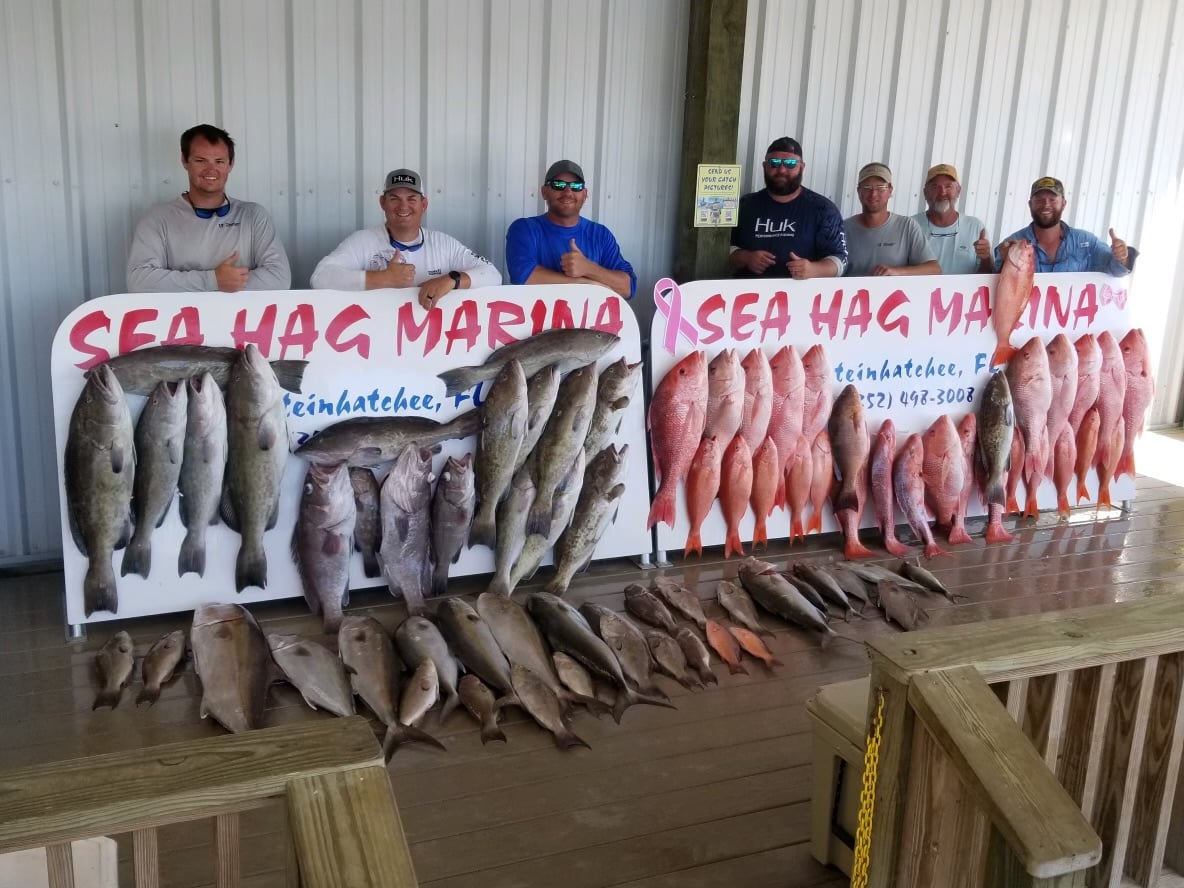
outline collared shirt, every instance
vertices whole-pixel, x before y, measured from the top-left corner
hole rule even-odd
[[[327,289],[355,291],[365,290],[366,271],[384,271],[399,253],[399,261],[413,265],[415,269],[413,286],[419,286],[429,279],[439,277],[451,271],[463,272],[469,276],[471,288],[500,285],[502,275],[492,264],[451,236],[435,230],[421,228],[418,245],[412,244],[413,249],[403,253],[394,246],[384,223],[351,234],[328,255],[319,261],[311,276],[310,284],[313,289]]]
[[[985,226],[977,217],[960,214],[952,226],[938,226],[930,221],[926,212],[923,211],[912,217],[927,240],[940,265],[943,274],[972,274],[980,272],[980,265],[974,245]]]
[[[1130,273],[1138,254],[1137,248],[1128,247],[1128,266],[1116,261],[1109,245],[1084,229],[1073,228],[1061,221],[1062,239],[1056,255],[1051,259],[1037,241],[1034,223],[1010,235],[1003,240],[1027,240],[1035,246],[1036,272],[1101,272],[1116,276],[1124,276]],[[995,267],[997,271],[1003,266],[998,246],[995,250]]]

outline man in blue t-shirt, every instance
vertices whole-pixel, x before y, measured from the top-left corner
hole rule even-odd
[[[1109,246],[1090,232],[1068,226],[1061,218],[1067,203],[1063,183],[1056,178],[1047,176],[1034,181],[1030,193],[1029,207],[1033,224],[1010,235],[996,248],[995,267],[1000,270],[1012,243],[1023,238],[1035,245],[1036,272],[1104,272],[1116,277],[1130,274],[1139,251],[1119,239],[1111,228]]]
[[[805,165],[800,144],[794,139],[782,136],[769,145],[763,165],[766,189],[745,195],[740,199],[737,225],[732,231],[729,263],[736,277],[794,278],[801,279],[842,276],[847,264],[848,254],[842,218],[836,206],[827,198],[801,186]]]
[[[506,234],[506,261],[510,282],[516,284],[592,283],[608,287],[624,298],[631,299],[636,289],[636,276],[632,267],[622,256],[616,240],[607,227],[581,217],[580,213],[588,195],[584,174],[579,165],[569,160],[559,160],[547,170],[541,190],[547,209],[546,214],[521,218],[512,223]]]

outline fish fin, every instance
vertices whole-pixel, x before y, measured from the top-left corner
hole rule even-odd
[[[381,571],[376,553],[372,551],[363,551],[362,556],[364,576],[368,578],[376,578],[381,575]]]
[[[465,391],[481,380],[470,378],[473,371],[480,372],[481,368],[477,367],[460,367],[437,374],[438,378],[445,384],[447,397],[452,397]]]
[[[113,443],[109,454],[111,469],[116,474],[121,474],[123,470],[126,459],[126,455],[122,446],[118,443]],[[133,466],[134,464],[134,456],[133,458]]]
[[[675,521],[675,493],[673,487],[664,484],[657,492],[651,506],[647,521],[647,530],[651,529],[657,524],[664,523],[673,528]]]
[[[117,707],[122,693],[122,685],[120,688],[113,690],[104,689],[99,691],[92,706],[92,711],[102,707],[113,709]]]
[[[264,530],[273,530],[277,524],[279,507],[279,497],[277,496],[274,503],[266,525]]]
[[[494,551],[496,544],[496,527],[494,509],[492,505],[487,506],[483,503],[474,516],[468,538],[468,545],[470,549],[476,546],[485,546]]]
[[[509,597],[512,591],[507,580],[504,576],[495,574],[488,586],[485,592],[504,597]]]
[[[388,762],[398,747],[405,743],[414,741],[434,746],[442,750],[447,750],[443,743],[425,731],[410,725],[397,723],[388,726],[383,744],[384,757]]]
[[[740,556],[744,555],[743,543],[737,529],[733,529],[728,532],[725,543],[725,558],[729,557],[733,552]],[[754,546],[756,541],[754,540]]]
[[[874,557],[875,553],[863,545],[857,538],[847,541],[844,547],[844,556],[848,559]]]
[[[329,556],[339,555],[346,549],[346,543],[345,539],[341,534],[333,533],[325,533],[322,542],[321,550],[322,554]]]
[[[1008,343],[1000,343],[997,347],[992,357],[990,364],[991,368],[1007,364],[1011,359],[1019,350]]]
[[[557,748],[564,750],[577,746],[581,746],[585,748],[591,749],[590,745],[568,728],[565,727],[560,731],[553,733],[553,739]]]
[[[233,502],[230,493],[230,484],[224,483],[219,509],[220,514],[223,521],[230,529],[236,532],[240,532],[240,527]]]
[[[1076,489],[1077,503],[1079,504],[1084,501],[1088,501],[1089,495],[1084,478],[1078,480]]]
[[[757,517],[753,534],[752,545],[754,549],[758,545],[767,545],[767,532],[766,519],[763,517]]]
[[[822,522],[821,518],[822,512],[821,508],[817,508],[813,510],[806,527],[806,533],[821,532],[822,528]]]
[[[1063,518],[1067,519],[1070,517],[1071,509],[1066,492],[1062,492],[1058,494],[1058,518]]]
[[[897,557],[906,557],[911,554],[911,549],[893,536],[886,536],[883,539],[883,543],[886,550],[891,554]]]
[[[144,535],[143,539],[135,536],[125,550],[121,563],[121,576],[127,576],[130,572],[145,578],[149,576],[151,564],[151,542],[150,537]]]
[[[985,534],[985,539],[987,543],[1002,543],[1014,541],[1014,536],[1007,531],[1003,527],[1001,523],[989,524]]]
[[[303,360],[278,360],[271,362],[271,367],[275,374],[279,384],[283,389],[300,395],[303,377],[308,362]]]
[[[1022,514],[1021,510],[1015,497],[1013,494],[1008,494],[1007,499],[1005,514],[1011,515],[1012,514]]]
[[[97,611],[109,611],[116,614],[118,605],[116,581],[110,561],[103,562],[92,559],[89,563],[84,580],[84,612],[87,617]]]
[[[1135,464],[1133,451],[1122,454],[1119,459],[1114,474],[1114,480],[1121,478],[1124,474],[1129,474],[1132,478],[1135,477]]]
[[[114,547],[117,550],[125,548],[131,540],[134,533],[134,514],[129,505],[128,513],[126,517],[119,537],[116,541]]]
[[[240,547],[236,561],[235,579],[237,592],[241,592],[246,588],[255,586],[265,590],[267,579],[267,564],[266,553],[261,544],[255,543],[250,544],[244,539]]]
[[[206,571],[206,548],[204,540],[200,540],[192,534],[186,534],[185,539],[181,541],[181,548],[176,557],[176,575],[183,578],[186,573],[194,573],[203,578]]]
[[[73,508],[68,506],[67,512],[69,528],[73,541],[80,552],[84,557],[88,555],[86,542],[81,532],[77,517]]]
[[[259,448],[264,451],[271,451],[276,445],[278,438],[276,427],[267,414],[260,418],[257,428],[256,441]]]
[[[924,554],[927,559],[948,554],[935,542],[931,541],[925,545]]]
[[[1003,505],[1006,503],[1006,493],[1004,485],[1001,478],[1000,479],[988,485],[984,493],[984,498],[987,504],[993,504]]]
[[[1101,508],[1103,507],[1112,508],[1111,495],[1110,493],[1109,482],[1100,482],[1096,507]]]
[[[1030,517],[1038,519],[1040,511],[1038,503],[1038,499],[1035,491],[1028,492],[1023,517]]]
[[[347,575],[341,597],[341,604],[343,608],[348,607],[350,602],[350,588],[348,576]]]
[[[553,491],[539,491],[527,517],[525,533],[534,534],[546,538],[550,534],[553,510]]]
[[[804,539],[805,534],[800,515],[795,515],[791,521],[790,534],[789,541],[791,545],[795,537],[799,539]]]
[[[973,543],[973,540],[966,531],[965,528],[956,524],[951,526],[947,537],[949,544],[953,545]]]
[[[160,686],[152,687],[145,685],[139,693],[135,702],[137,706],[146,701],[151,707],[159,699],[161,692]]]
[[[771,656],[768,660],[765,661],[767,666],[769,666],[770,669],[774,667],[783,667],[785,664],[775,656]]]
[[[738,662],[734,663],[729,662],[728,665],[730,674],[743,674],[748,675],[747,669]]]
[[[684,550],[684,557],[688,556],[693,553],[702,556],[702,545],[700,532],[697,528],[690,531],[687,538]]]
[[[483,746],[492,741],[508,742],[506,736],[501,728],[495,722],[491,724],[482,724],[480,734],[480,738]]]

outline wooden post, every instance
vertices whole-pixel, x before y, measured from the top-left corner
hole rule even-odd
[[[679,241],[674,275],[680,281],[726,277],[731,228],[694,228],[693,217],[697,165],[701,163],[735,164],[747,11],[747,0],[693,0],[686,68],[686,89],[678,218]]]
[[[1087,870],[1080,870],[1062,875],[1045,878],[1034,877],[1027,872],[998,831],[992,830],[984,888],[1085,888]]]
[[[68,842],[48,845],[46,849],[49,888],[74,888],[75,883],[72,850],[72,844]]]
[[[884,697],[883,720],[875,790],[868,878],[868,888],[889,888],[894,885],[905,809],[904,803],[907,790],[914,732],[914,716],[908,700],[908,684],[892,677],[873,654],[868,720],[869,732],[874,724],[879,695]]]
[[[297,850],[302,887],[316,888],[418,888],[409,850],[385,767],[377,766],[301,778],[289,784],[287,795],[289,820]]]
[[[160,888],[158,852],[158,836],[156,828],[139,829],[133,832],[133,851],[136,888]]]
[[[240,883],[240,859],[239,814],[233,813],[216,816],[217,888],[237,888]]]

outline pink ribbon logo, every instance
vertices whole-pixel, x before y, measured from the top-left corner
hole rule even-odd
[[[663,278],[654,285],[653,297],[656,309],[667,321],[662,345],[669,354],[675,354],[679,336],[685,338],[692,346],[697,345],[697,329],[683,316],[682,296],[678,284],[670,278]]]

